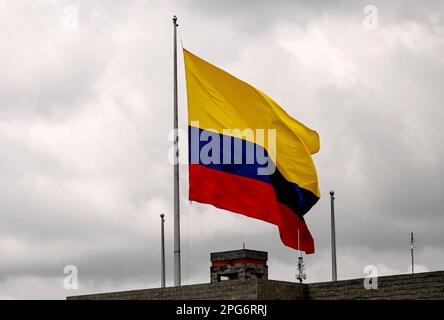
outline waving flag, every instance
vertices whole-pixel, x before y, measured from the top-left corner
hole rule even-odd
[[[187,87],[189,126],[189,200],[207,204],[274,224],[278,226],[282,242],[287,246],[310,253],[314,253],[314,242],[303,217],[318,200],[320,195],[316,170],[310,155],[319,151],[319,138],[318,134],[291,117],[272,99],[257,89],[194,55],[188,51],[184,50]]]

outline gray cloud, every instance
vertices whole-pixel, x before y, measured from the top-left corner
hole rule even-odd
[[[306,218],[316,242],[316,255],[306,256],[308,281],[328,280],[330,276],[329,200],[328,191],[336,190],[339,277],[360,277],[365,264],[377,265],[381,274],[409,272],[409,232],[414,231],[417,237],[417,270],[435,270],[443,268],[442,234],[444,197],[439,193],[443,181],[444,145],[440,127],[444,117],[442,109],[444,70],[443,4],[439,1],[413,2],[374,2],[379,11],[379,26],[375,31],[362,28],[364,2],[341,1],[336,3],[293,1],[218,2],[200,1],[159,3],[140,1],[49,1],[36,3],[24,0],[0,5],[0,34],[9,44],[0,53],[0,133],[0,298],[63,298],[67,295],[101,291],[156,287],[159,282],[159,213],[165,212],[167,220],[167,261],[168,283],[172,285],[172,170],[167,157],[171,143],[167,138],[172,124],[172,14],[179,15],[180,37],[185,47],[259,88],[274,98],[292,115],[321,133],[321,152],[313,157],[318,170],[322,197]],[[248,247],[270,251],[270,277],[293,281],[298,253],[282,245],[275,226],[196,203],[187,202],[187,167],[181,166],[183,277],[185,283],[209,281],[209,252],[239,248],[244,241]],[[75,292],[63,289],[63,266],[74,264],[79,268],[80,288]],[[65,6],[73,4],[78,8],[78,30],[68,30],[63,26]],[[180,126],[186,128],[186,102],[184,76],[180,71]]]

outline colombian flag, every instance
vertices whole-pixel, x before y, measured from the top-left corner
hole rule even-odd
[[[319,151],[320,146],[318,134],[291,117],[272,99],[257,89],[203,60],[184,49],[188,101],[189,131],[189,200],[207,204],[274,224],[278,226],[282,242],[287,246],[314,254],[314,242],[303,217],[319,199],[320,195],[316,170],[310,155]]]

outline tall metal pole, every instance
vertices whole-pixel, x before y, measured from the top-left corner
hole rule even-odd
[[[335,223],[334,202],[334,191],[330,191],[331,199],[331,244],[332,264],[332,281],[337,281],[337,272],[336,253],[336,246],[335,227]]]
[[[161,287],[164,288],[166,284],[165,265],[165,248],[164,229],[164,224],[165,220],[164,218],[164,214],[160,214],[161,222]]]
[[[174,85],[174,132],[175,136],[174,143],[174,180],[174,286],[181,286],[181,265],[180,242],[180,214],[179,191],[179,165],[178,161],[179,155],[178,145],[179,141],[178,132],[178,101],[177,68],[177,17],[173,15],[174,37]]]
[[[413,275],[414,273],[414,244],[415,240],[414,239],[413,232],[411,232],[411,241],[410,245],[411,251],[411,271]]]

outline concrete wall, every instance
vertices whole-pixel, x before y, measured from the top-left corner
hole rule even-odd
[[[322,299],[444,299],[444,271],[432,272],[390,276],[378,277],[378,289],[374,289],[368,290],[364,288],[363,279],[359,279],[339,281],[335,282],[315,283],[308,285],[308,294],[307,298],[311,300]]]
[[[274,299],[289,300],[344,299],[444,299],[444,271],[379,277],[378,282],[378,289],[366,290],[363,284],[364,279],[358,279],[330,282],[305,284],[261,279],[243,280],[230,280],[221,282],[174,287],[117,292],[70,297],[67,299],[87,299],[92,300],[103,299],[164,300],[228,300],[232,299],[241,300],[270,300]]]
[[[172,287],[151,289],[147,289],[108,293],[96,294],[81,296],[68,297],[68,299],[74,299],[99,300],[103,299],[110,300],[190,300],[199,300],[209,299],[207,300],[232,299],[242,300],[257,299],[255,280],[234,280],[232,281],[224,281],[216,283],[189,285],[178,287]]]
[[[256,299],[261,300],[305,300],[307,297],[308,285],[291,282],[278,281],[272,280],[264,280],[258,279],[256,284],[257,288],[257,292]]]

